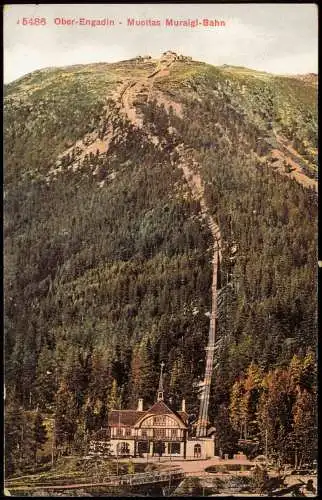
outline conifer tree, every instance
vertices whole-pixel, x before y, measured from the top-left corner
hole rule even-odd
[[[77,406],[74,394],[69,391],[66,383],[62,382],[56,397],[55,433],[55,442],[57,446],[67,443],[69,450],[77,428],[77,419],[78,415]]]
[[[47,438],[48,440],[46,427],[44,423],[43,418],[40,412],[38,411],[37,411],[34,422],[33,430],[34,438],[35,459],[37,460],[37,451],[42,449],[44,444],[47,440]]]
[[[293,409],[293,431],[290,437],[295,458],[295,467],[301,467],[303,463],[307,463],[312,464],[312,461],[316,458],[317,450],[316,446],[317,426],[316,411],[317,401],[313,394],[304,389],[297,394],[296,400]]]
[[[217,417],[215,420],[216,433],[217,437],[217,442],[221,457],[225,454],[231,455],[237,451],[238,433],[232,426],[229,417],[229,410],[223,403],[219,409]]]
[[[109,412],[110,411],[116,409],[120,409],[122,401],[121,402],[120,392],[117,383],[116,379],[114,378],[112,382],[112,385],[111,390],[109,394],[107,406]]]
[[[233,384],[231,392],[229,411],[229,416],[230,422],[234,430],[240,432],[240,438],[242,437],[243,427],[242,429],[241,406],[241,401],[243,397],[244,393],[244,380],[238,380]]]
[[[264,384],[267,388],[261,395],[258,407],[258,420],[262,445],[264,450],[268,444],[268,451],[270,455],[274,455],[280,460],[284,460],[286,453],[288,436],[290,432],[292,423],[292,405],[293,401],[292,396],[289,391],[289,378],[287,370],[276,369],[268,375]]]
[[[21,455],[23,443],[23,434],[24,416],[22,411],[17,403],[13,401],[10,403],[6,402],[4,424],[5,440],[4,444],[5,450],[5,466],[6,474],[10,475],[20,468],[21,460]]]
[[[138,398],[143,398],[146,402],[150,404],[154,402],[157,388],[157,379],[153,361],[150,343],[148,340],[143,340],[136,350],[134,352],[132,360],[131,373],[132,390],[131,395],[132,404],[136,404]]]

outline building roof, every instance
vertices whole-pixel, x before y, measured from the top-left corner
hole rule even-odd
[[[187,424],[188,414],[185,412],[180,411],[176,412],[169,408],[162,400],[161,400],[152,405],[152,407],[145,411],[129,410],[113,410],[109,412],[108,419],[108,425],[113,427],[122,426],[120,427],[128,426],[133,427],[143,416],[154,415],[174,415],[182,421],[185,426]]]
[[[188,422],[188,414],[184,411],[176,411],[178,412],[173,411],[173,413],[174,413],[182,419],[185,424],[189,423]]]
[[[109,426],[134,426],[138,419],[147,413],[147,411],[127,410],[111,410],[108,415],[108,422]]]
[[[174,413],[164,402],[162,399],[154,404],[153,405],[147,412],[148,413],[159,415],[167,414],[171,414]]]

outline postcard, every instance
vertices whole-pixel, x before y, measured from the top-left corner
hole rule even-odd
[[[318,116],[317,112],[318,68],[317,64],[318,12],[315,3],[263,4],[8,4],[4,6],[4,441],[5,496],[45,496],[317,496],[317,310]]]

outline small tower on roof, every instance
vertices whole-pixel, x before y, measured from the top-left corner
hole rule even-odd
[[[163,361],[161,363],[161,369],[160,374],[159,385],[157,393],[157,401],[162,401],[164,400],[164,396],[163,379],[163,371],[164,365],[165,365]]]

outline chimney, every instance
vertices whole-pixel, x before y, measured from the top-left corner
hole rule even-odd
[[[139,398],[141,399],[138,399],[138,402],[137,411],[143,411],[143,399]]]
[[[181,411],[183,412],[187,412],[186,411],[185,399],[182,399]]]

